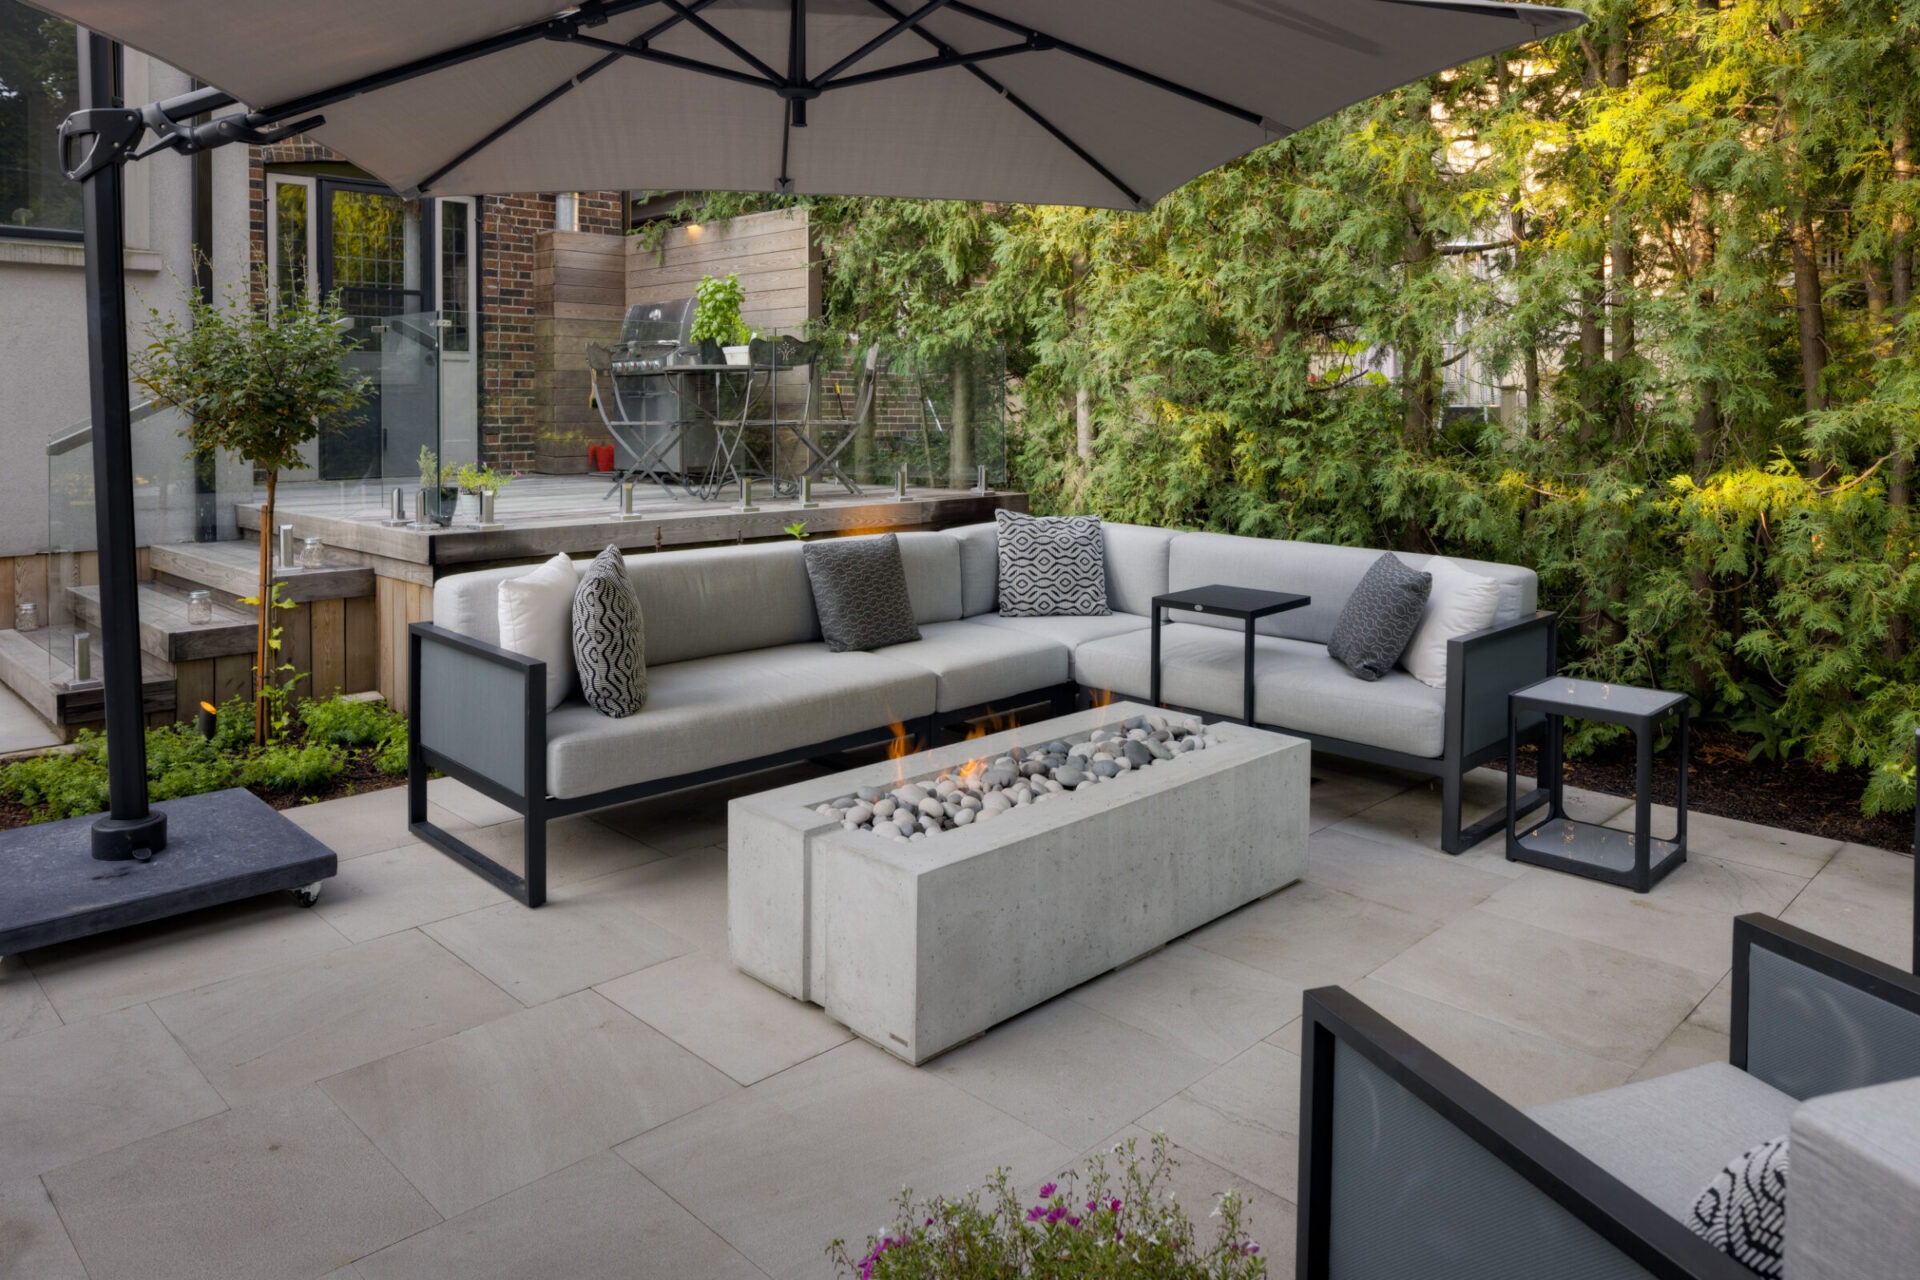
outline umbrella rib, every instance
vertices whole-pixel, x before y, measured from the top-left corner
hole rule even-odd
[[[680,0],[662,0],[667,6],[717,43],[756,70],[772,85],[779,86],[786,84],[783,77],[749,50],[717,28]]]
[[[972,66],[982,62],[1035,51],[1036,46],[1028,41],[1015,44],[996,47],[971,53],[953,53],[896,65],[874,71],[841,77],[833,80],[817,82],[815,86],[824,91],[857,87],[902,77],[962,66]]]
[[[910,14],[902,16],[889,28],[876,36],[811,80],[813,87],[824,88],[846,69],[862,60],[910,29],[915,29],[934,13],[950,4],[953,0],[928,0],[922,7]]]
[[[1291,130],[1263,116],[1202,92],[1016,22],[977,8],[960,0],[950,4],[953,12],[1025,37],[1059,51],[1272,132],[1288,134]]]
[[[553,20],[544,20],[422,57],[315,93],[311,93],[250,115],[247,120],[255,125],[269,124],[306,114],[363,94],[409,81],[457,65],[551,36]],[[596,11],[607,18],[672,0],[608,0]]]
[[[512,131],[560,98],[617,62],[623,53],[610,53],[540,97],[493,129],[422,179],[416,189],[422,193],[427,192],[434,183]],[[678,14],[656,24],[634,39],[627,48],[641,45],[682,20]],[[689,8],[696,12],[713,4],[717,0],[693,0]]]
[[[1072,153],[1124,196],[1135,209],[1145,208],[1145,203],[1138,193],[1056,125],[996,79],[977,67],[962,63],[964,70],[1018,110]],[[958,57],[958,51],[917,25],[912,31],[944,57]],[[869,4],[899,21],[904,15],[887,0],[866,0]],[[957,1],[951,8],[961,8]]]

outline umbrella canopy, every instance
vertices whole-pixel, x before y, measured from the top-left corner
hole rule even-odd
[[[306,132],[406,195],[596,189],[693,189],[980,199],[1122,208],[1141,208],[1200,173],[1365,98],[1470,59],[1573,28],[1584,19],[1572,10],[1468,0],[602,0],[563,10],[544,0],[34,0],[30,2],[177,66],[254,108],[258,125],[325,117]]]

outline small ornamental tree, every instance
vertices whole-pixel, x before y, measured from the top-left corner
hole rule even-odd
[[[161,403],[180,410],[189,422],[182,432],[197,455],[231,452],[265,474],[266,495],[259,539],[255,681],[255,739],[263,744],[269,736],[269,687],[275,663],[271,549],[278,471],[300,465],[300,447],[314,439],[329,420],[364,403],[369,383],[345,366],[344,315],[334,298],[286,302],[269,311],[229,294],[223,304],[213,304],[189,293],[184,317],[150,311],[146,330],[151,343],[132,360],[133,378]]]

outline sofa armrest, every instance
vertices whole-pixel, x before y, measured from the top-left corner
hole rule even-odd
[[[1791,1125],[1784,1248],[1784,1274],[1798,1280],[1891,1280],[1911,1276],[1920,1251],[1920,1217],[1912,1209],[1920,1200],[1920,1078],[1825,1096],[1801,1105]]]
[[[1343,1276],[1429,1275],[1492,1278],[1641,1274],[1668,1280],[1751,1280],[1751,1274],[1662,1210],[1352,995],[1337,988],[1320,988],[1304,995],[1297,1273],[1304,1280]]]
[[[1792,1097],[1803,1100],[1920,1075],[1920,978],[1820,937],[1760,914],[1739,916],[1734,922],[1733,985],[1730,1062]]]
[[[1515,621],[1449,639],[1447,659],[1447,729],[1450,749],[1464,760],[1479,753],[1505,750],[1508,726],[1507,693],[1555,675],[1557,663],[1557,614],[1541,611]]]
[[[423,621],[409,627],[411,750],[421,763],[438,769],[525,813],[528,803],[544,798],[546,767],[546,663]]]

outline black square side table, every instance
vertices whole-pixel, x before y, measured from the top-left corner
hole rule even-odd
[[[1244,690],[1244,724],[1254,725],[1255,689],[1255,625],[1258,619],[1308,605],[1310,596],[1225,585],[1209,585],[1156,596],[1153,600],[1150,665],[1150,704],[1157,706],[1161,703],[1161,630],[1165,613],[1170,608],[1240,619],[1245,623]]]
[[[1686,859],[1689,710],[1686,695],[1556,676],[1509,693],[1507,859],[1590,877],[1645,893]],[[1618,724],[1632,728],[1637,744],[1634,829],[1627,832],[1566,817],[1562,765],[1563,719],[1568,717]],[[1654,729],[1669,716],[1678,716],[1680,742],[1675,831],[1671,838],[1657,839],[1650,835]],[[1549,796],[1547,814],[1521,830],[1515,810],[1517,791],[1518,720],[1524,712],[1543,713],[1547,719],[1539,766]]]

